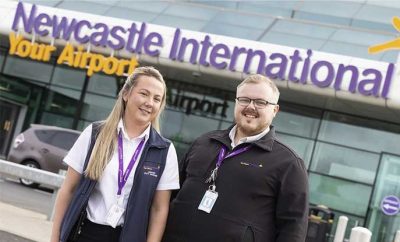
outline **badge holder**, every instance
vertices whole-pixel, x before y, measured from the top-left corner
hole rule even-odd
[[[108,223],[111,227],[116,228],[118,223],[125,211],[125,209],[122,205],[123,198],[124,197],[119,195],[117,198],[117,203],[112,205],[107,214],[106,219],[107,225]]]
[[[207,213],[210,213],[218,197],[218,192],[216,192],[216,186],[214,185],[210,185],[208,190],[205,193],[198,207],[198,209],[203,211]]]

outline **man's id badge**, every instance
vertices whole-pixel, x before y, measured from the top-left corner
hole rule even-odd
[[[218,192],[215,191],[215,187],[214,189],[210,189],[206,191],[202,199],[198,208],[198,209],[207,212],[205,213],[210,213],[218,197]]]
[[[114,228],[116,227],[118,222],[122,216],[125,210],[125,209],[121,207],[116,204],[114,204],[109,210],[106,219],[107,224],[108,224]]]

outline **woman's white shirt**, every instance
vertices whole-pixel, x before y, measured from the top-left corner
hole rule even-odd
[[[117,203],[118,179],[118,147],[115,147],[113,155],[89,199],[87,209],[88,215],[88,219],[94,223],[106,225],[106,217],[109,210],[113,205]],[[63,161],[79,173],[82,174],[85,160],[88,151],[91,135],[92,125],[89,125],[81,134]],[[170,144],[166,160],[166,165],[156,189],[157,190],[170,190],[179,189],[179,174],[177,157],[174,145]],[[134,152],[143,138],[145,138],[145,144],[147,143],[150,132],[150,125],[142,134],[137,137],[130,139],[124,128],[122,120],[118,123],[118,130],[122,129],[123,145],[123,171],[125,172]],[[135,172],[141,156],[142,149],[125,185],[122,190],[122,207],[126,208],[129,196],[134,180]],[[120,225],[124,223],[124,215],[117,224]]]

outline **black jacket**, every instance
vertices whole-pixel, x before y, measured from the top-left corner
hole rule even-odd
[[[210,214],[198,210],[199,204],[209,185],[205,183],[215,165],[219,151],[223,145],[230,151],[229,130],[211,132],[202,136],[195,141],[181,163],[181,179],[183,183],[177,196],[172,203],[163,242],[241,242],[245,241],[266,242],[304,242],[307,229],[308,205],[308,183],[306,170],[303,162],[296,153],[276,139],[274,129],[271,125],[271,130],[261,139],[252,143],[250,150],[225,160],[218,171],[218,177],[216,182],[218,198]],[[249,144],[242,144],[234,148],[235,150]]]

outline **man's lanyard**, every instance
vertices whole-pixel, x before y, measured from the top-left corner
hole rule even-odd
[[[118,178],[118,191],[117,195],[121,195],[122,190],[125,185],[127,180],[138,157],[143,147],[144,142],[145,138],[142,139],[135,151],[126,169],[125,174],[123,171],[123,142],[122,138],[121,129],[118,135],[118,157],[119,161]]]
[[[226,151],[226,149],[223,145],[219,152],[218,158],[216,164],[216,168],[212,170],[210,177],[206,180],[206,183],[208,183],[212,182],[214,186],[216,180],[219,167],[221,166],[224,160],[228,158],[233,157],[242,153],[250,149],[251,146],[249,145],[244,147],[243,147],[225,155]]]

